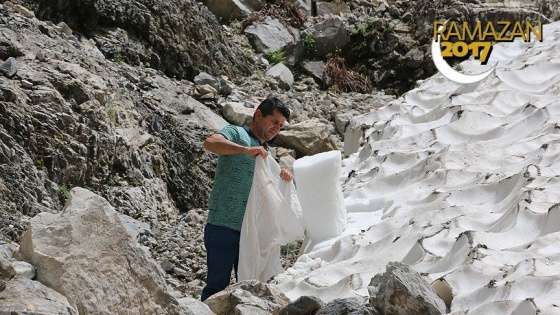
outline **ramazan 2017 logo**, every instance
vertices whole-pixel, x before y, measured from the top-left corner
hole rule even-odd
[[[494,70],[495,66],[485,72],[474,75],[463,74],[458,72],[449,65],[444,58],[450,58],[454,57],[461,58],[467,57],[472,55],[474,59],[479,60],[482,65],[486,65],[491,55],[493,42],[511,42],[517,38],[519,38],[526,42],[531,41],[533,35],[536,40],[542,41],[542,25],[541,20],[535,23],[518,21],[478,22],[473,27],[467,22],[462,23],[451,21],[452,22],[435,21],[433,27],[432,57],[437,68],[443,75],[449,79],[458,83],[475,83],[485,78]]]

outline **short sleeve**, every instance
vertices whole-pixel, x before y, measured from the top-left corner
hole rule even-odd
[[[238,128],[232,125],[228,125],[221,130],[220,129],[219,134],[223,135],[226,139],[235,143],[239,143],[240,141],[240,137]]]

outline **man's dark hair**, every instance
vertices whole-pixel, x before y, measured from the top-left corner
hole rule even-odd
[[[279,111],[286,119],[286,121],[288,121],[290,116],[290,111],[286,104],[276,97],[269,97],[261,102],[257,109],[260,110],[264,117],[268,116],[273,114],[275,109]]]

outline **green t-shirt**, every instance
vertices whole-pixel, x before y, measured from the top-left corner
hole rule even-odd
[[[232,155],[219,155],[215,174],[213,187],[210,195],[209,204],[208,223],[215,225],[227,227],[240,232],[242,224],[246,206],[252,183],[255,164],[255,159],[247,155],[241,154],[234,154]],[[249,135],[248,131],[241,127],[230,125],[223,128],[219,133],[229,140],[237,144],[249,147],[261,145],[257,139]]]

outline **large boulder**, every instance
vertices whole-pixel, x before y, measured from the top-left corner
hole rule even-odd
[[[370,305],[382,311],[383,314],[399,314],[422,315],[438,315],[446,313],[446,305],[429,283],[417,272],[411,269],[407,265],[397,262],[390,262],[386,268],[386,272],[382,274],[378,274],[372,278],[368,287],[368,291],[370,295]]]
[[[167,293],[163,273],[159,267],[141,247],[130,236],[113,207],[103,198],[85,189],[75,187],[70,192],[65,208],[59,214],[40,213],[32,219],[24,236],[19,250],[23,259],[37,267],[37,280],[65,296],[70,304],[85,314],[178,314],[178,303]]]
[[[288,67],[282,63],[278,63],[272,67],[266,72],[266,76],[273,77],[278,83],[279,87],[285,90],[290,90],[294,82],[294,77],[292,73]]]
[[[255,110],[255,108],[251,108],[247,107],[242,103],[238,102],[228,102],[224,104],[223,103],[222,114],[227,121],[234,125],[239,126],[248,126],[251,124]]]
[[[247,27],[244,32],[256,51],[262,53],[268,53],[280,50],[284,52],[288,63],[291,64],[295,64],[303,54],[303,46],[300,40],[300,30],[290,27],[288,28],[277,19],[268,16],[261,22],[255,22]]]
[[[328,125],[316,120],[307,120],[302,122],[291,124],[284,130],[280,132],[274,141],[278,145],[287,148],[295,150],[298,157],[312,155],[323,152],[337,150],[338,148],[331,136]]]
[[[305,39],[308,35],[312,37],[314,41],[314,54],[316,57],[323,58],[329,54],[334,53],[338,49],[343,49],[350,43],[350,37],[346,25],[340,16],[330,16],[320,23],[314,25],[303,32],[301,37]]]

